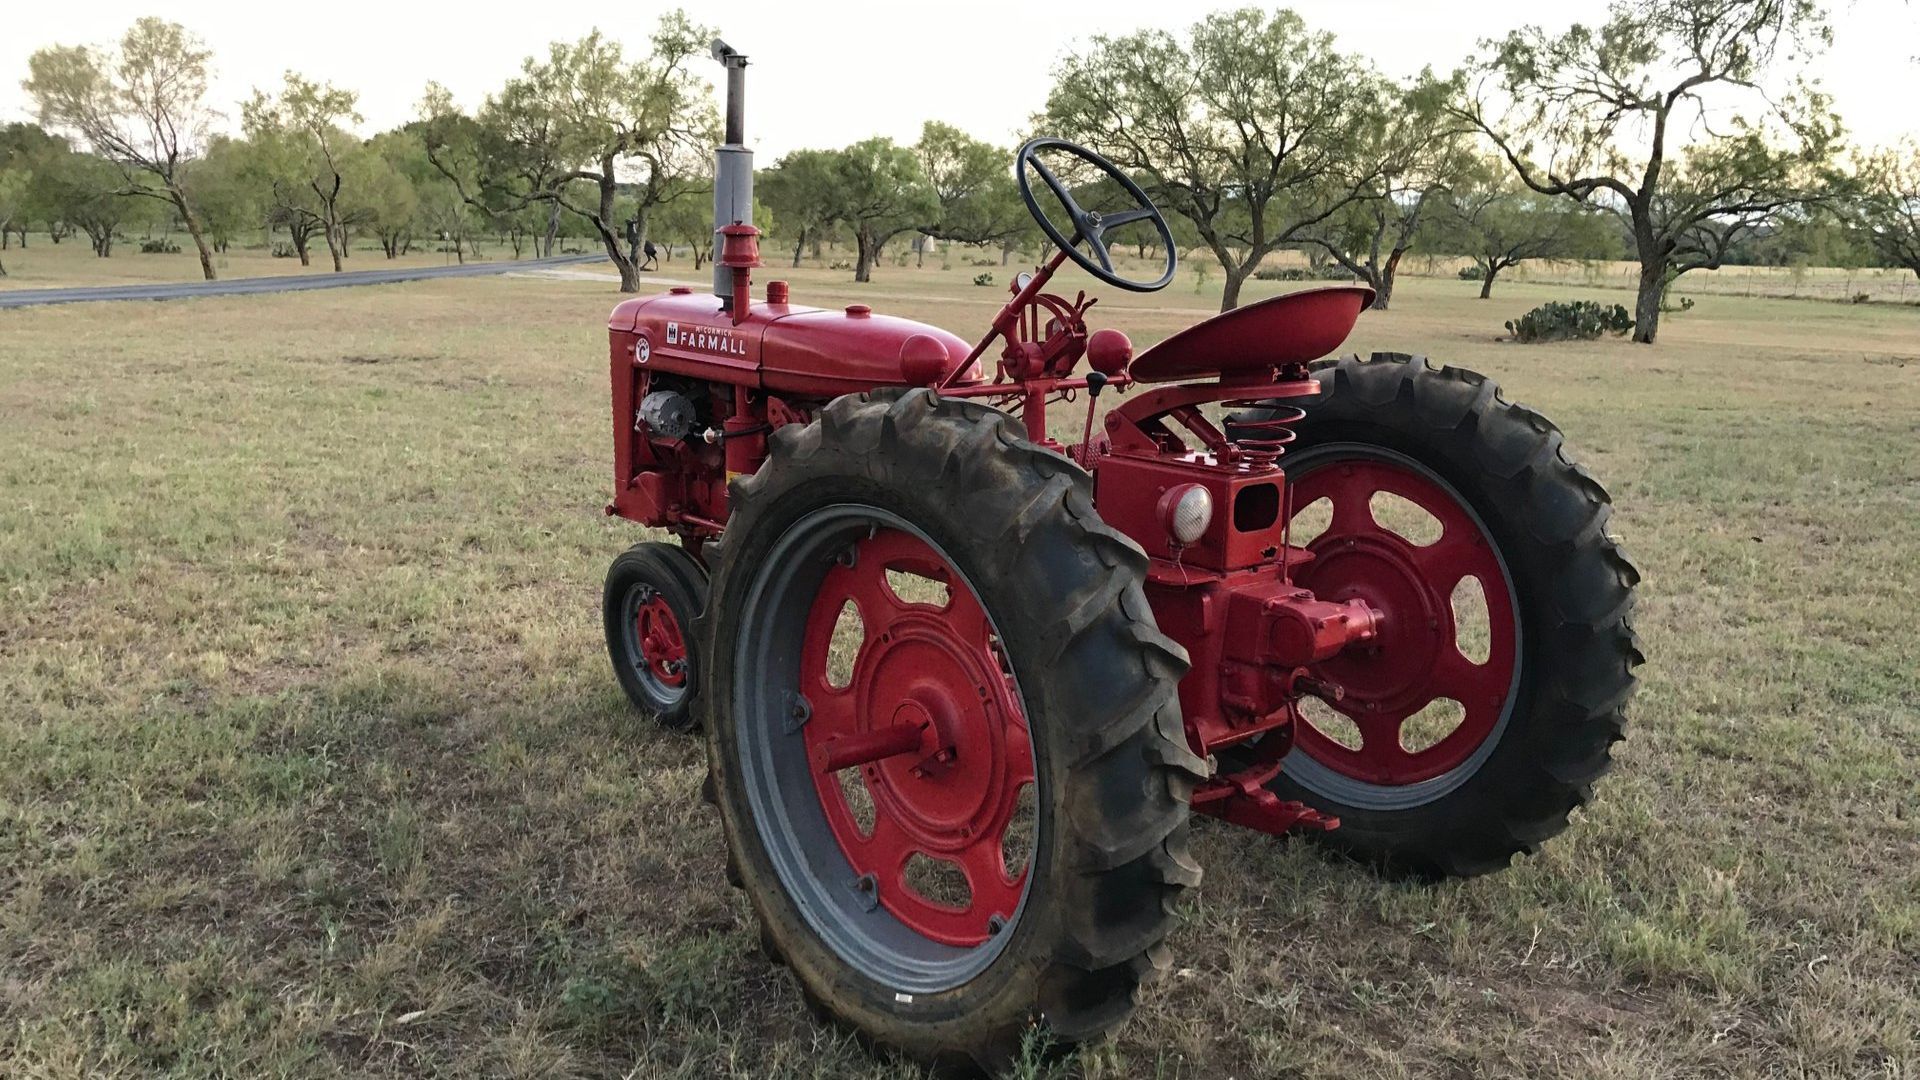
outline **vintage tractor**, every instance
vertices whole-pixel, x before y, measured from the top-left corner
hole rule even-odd
[[[1020,276],[980,342],[856,305],[833,311],[794,305],[783,281],[749,295],[757,248],[739,106],[744,57],[715,44],[730,73],[728,144],[719,153],[715,293],[680,289],[619,304],[609,320],[615,493],[607,512],[672,532],[680,544],[641,543],[615,561],[605,584],[605,625],[616,674],[635,703],[670,726],[704,726],[710,761],[704,795],[721,811],[730,879],[750,895],[767,953],[790,966],[814,1009],[918,1060],[999,1067],[1037,1023],[1066,1045],[1112,1029],[1159,967],[1179,896],[1202,876],[1187,848],[1190,810],[1270,833],[1306,832],[1337,851],[1405,873],[1436,877],[1490,872],[1560,831],[1608,765],[1640,658],[1628,620],[1637,575],[1608,534],[1608,495],[1566,455],[1557,429],[1476,374],[1397,354],[1316,362],[1341,344],[1372,294],[1346,285],[1277,296],[1198,323],[1136,356],[1122,332],[1087,326],[1093,299],[1046,291],[1067,260],[1110,286],[1145,293],[1173,280],[1175,249],[1166,221],[1129,176],[1092,152],[1052,138],[1027,143],[1014,164],[1020,192],[1055,251],[1035,272]],[[1149,237],[1157,271],[1141,281],[1116,266],[1116,231]],[[1050,405],[1083,404],[1065,423],[1065,444],[1048,425]]]

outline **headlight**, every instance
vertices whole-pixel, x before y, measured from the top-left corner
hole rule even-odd
[[[1205,533],[1213,517],[1213,501],[1207,489],[1197,484],[1184,484],[1171,489],[1160,500],[1160,511],[1163,524],[1174,543],[1181,546],[1191,545]]]

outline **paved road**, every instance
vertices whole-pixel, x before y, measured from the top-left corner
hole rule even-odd
[[[604,253],[514,261],[505,260],[450,266],[247,278],[225,281],[0,291],[0,308],[83,302],[137,300],[166,300],[211,296],[256,294],[386,284],[425,279],[488,275],[605,261]]]

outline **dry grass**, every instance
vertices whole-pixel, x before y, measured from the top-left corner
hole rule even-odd
[[[500,278],[254,298],[0,311],[0,1073],[15,1075],[911,1076],[809,1022],[785,974],[758,957],[746,904],[724,887],[716,822],[698,798],[700,745],[635,724],[606,670],[596,606],[604,566],[637,532],[608,519],[603,282]],[[1507,875],[1429,889],[1386,883],[1313,850],[1202,821],[1197,843],[1209,873],[1173,943],[1179,966],[1119,1037],[1070,1066],[1091,1076],[1914,1076],[1920,1068],[1920,567],[1920,310],[1712,297],[1665,325],[1661,344],[1496,345],[1499,320],[1565,290],[1516,283],[1483,305],[1466,282],[1411,279],[1395,311],[1365,318],[1355,345],[1420,351],[1483,370],[1559,422],[1619,503],[1618,528],[1646,573],[1642,627],[1651,662],[1619,768],[1572,830]],[[794,275],[801,300],[866,301],[970,331],[1001,295],[966,284],[974,272],[888,269],[867,289],[823,270]],[[1106,298],[1095,314],[1149,342],[1213,306],[1185,277],[1165,294]]]

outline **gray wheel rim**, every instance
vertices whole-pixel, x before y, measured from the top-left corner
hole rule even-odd
[[[1523,615],[1505,555],[1475,508],[1454,487],[1432,469],[1406,455],[1387,448],[1361,443],[1326,443],[1283,458],[1288,476],[1296,478],[1340,460],[1363,458],[1386,462],[1419,474],[1453,498],[1480,531],[1497,561],[1515,620],[1515,665],[1500,716],[1480,746],[1464,761],[1447,772],[1416,783],[1404,785],[1379,785],[1349,777],[1297,749],[1283,758],[1282,773],[1319,798],[1364,810],[1387,811],[1407,810],[1433,802],[1454,791],[1476,774],[1501,741],[1514,709],[1525,656],[1525,629]]]
[[[734,723],[743,786],[755,831],[785,890],[808,925],[841,960],[868,977],[903,994],[930,994],[960,986],[993,964],[1019,926],[1042,860],[1048,820],[1036,770],[1036,816],[1029,872],[1013,917],[999,933],[971,948],[944,945],[927,939],[900,921],[863,889],[831,829],[813,783],[802,730],[793,718],[806,621],[825,575],[839,551],[877,526],[913,534],[946,560],[960,584],[980,595],[949,553],[927,534],[893,513],[870,506],[839,504],[814,510],[788,528],[762,561],[747,593],[735,642]],[[1015,694],[1024,707],[1027,700],[1015,675]]]

